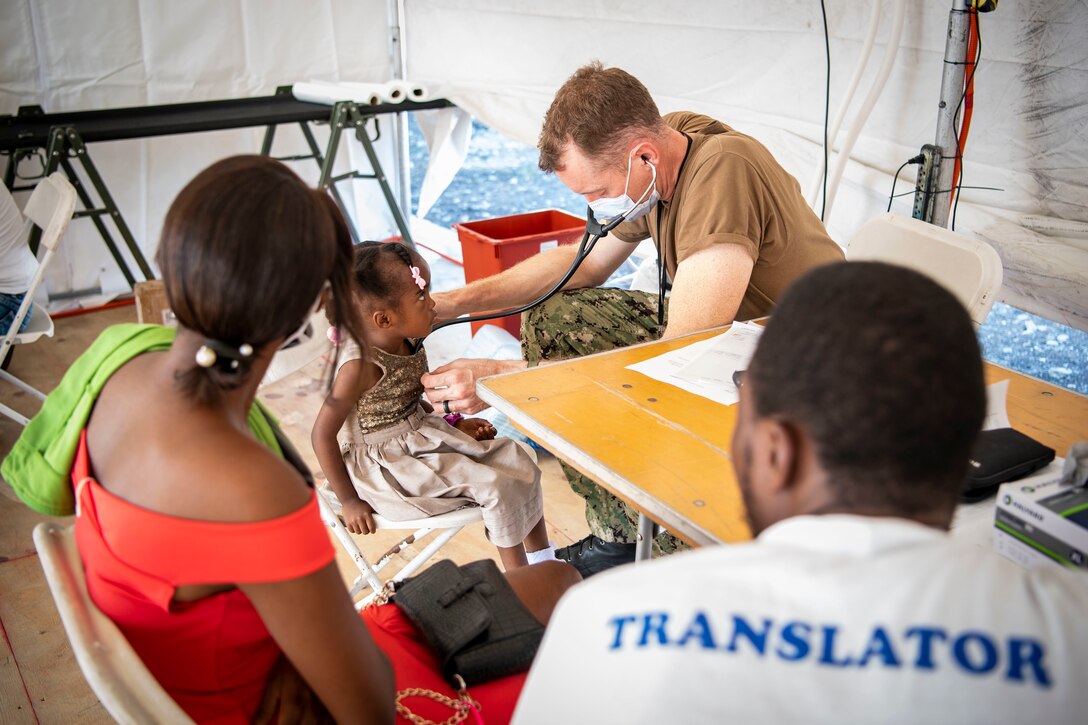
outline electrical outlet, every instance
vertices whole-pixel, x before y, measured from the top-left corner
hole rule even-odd
[[[923,162],[919,165],[915,189],[914,202],[912,212],[913,217],[927,222],[931,221],[935,198],[934,187],[937,182],[941,160],[941,149],[933,144],[924,144],[921,149],[921,153],[924,157]]]

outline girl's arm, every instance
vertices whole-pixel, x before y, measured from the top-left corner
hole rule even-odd
[[[342,365],[336,375],[330,392],[319,410],[311,435],[311,442],[321,468],[342,506],[342,517],[348,530],[354,534],[367,534],[376,531],[372,516],[373,508],[359,497],[351,481],[342,457],[337,436],[345,421],[354,409],[361,395],[376,383],[380,372],[374,364],[363,360],[353,360]]]

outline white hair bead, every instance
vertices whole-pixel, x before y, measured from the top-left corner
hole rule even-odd
[[[200,367],[209,368],[215,364],[217,359],[217,354],[209,346],[203,345],[196,351],[195,360]]]

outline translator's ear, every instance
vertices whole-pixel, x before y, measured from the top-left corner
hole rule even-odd
[[[764,481],[766,486],[775,491],[784,491],[796,484],[799,455],[799,443],[798,430],[788,421],[777,418],[766,418],[757,423],[756,435],[759,439],[756,447],[761,453],[759,464],[764,468]]]

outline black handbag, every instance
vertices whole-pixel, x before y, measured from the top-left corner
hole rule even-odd
[[[440,560],[420,574],[398,584],[392,600],[422,633],[436,653],[445,678],[454,688],[459,688],[458,675],[467,686],[477,684],[528,670],[543,637],[544,626],[525,608],[493,561],[483,560],[460,566],[448,560]]]

